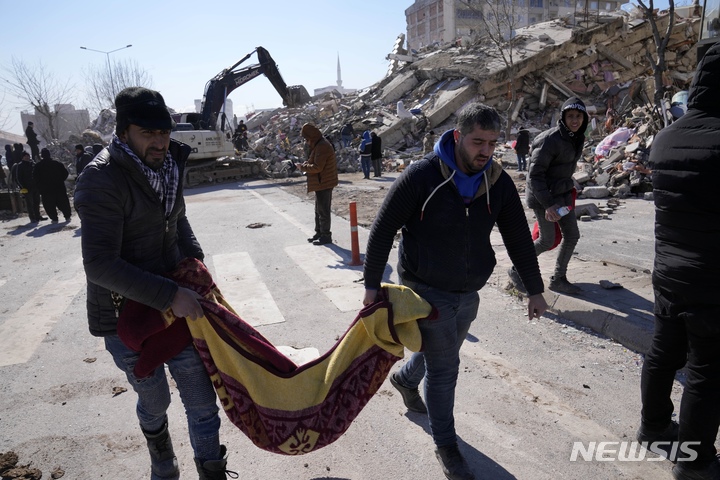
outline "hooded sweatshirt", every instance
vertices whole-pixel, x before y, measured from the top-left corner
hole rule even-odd
[[[378,289],[382,280],[389,254],[398,230],[403,230],[398,251],[398,273],[403,280],[416,282],[450,292],[470,292],[480,290],[486,283],[494,268],[496,261],[490,237],[494,227],[498,227],[509,256],[517,268],[530,295],[543,292],[543,284],[523,207],[514,183],[498,162],[489,161],[484,171],[469,177],[462,175],[455,165],[454,148],[447,139],[447,132],[441,147],[405,169],[392,185],[374,221],[367,244],[364,267],[365,287],[371,289]]]
[[[372,139],[371,134],[369,130],[365,130],[362,135],[362,140],[360,145],[359,150],[362,155],[371,155],[371,149]]]
[[[652,171],[653,193],[656,210],[655,225],[655,256],[653,276],[653,287],[674,302],[686,302],[709,305],[720,305],[720,296],[716,295],[720,287],[720,205],[717,200],[717,182],[720,177],[720,96],[717,92],[720,81],[720,44],[715,44],[706,53],[699,65],[689,90],[687,113],[657,134],[652,144],[649,161]],[[664,308],[661,302],[656,302],[656,311]]]
[[[546,210],[554,205],[563,206],[572,206],[572,191],[574,184],[572,178],[577,166],[577,162],[581,157],[585,140],[585,133],[589,120],[584,103],[578,97],[572,97],[563,104],[561,111],[562,115],[557,126],[544,131],[534,139],[528,174],[528,180],[526,188],[526,200],[529,208]],[[573,132],[568,129],[564,121],[566,113],[570,110],[578,110],[582,112],[584,117],[583,122],[577,132]]]

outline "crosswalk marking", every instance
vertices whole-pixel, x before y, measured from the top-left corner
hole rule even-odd
[[[17,312],[0,325],[0,366],[5,366],[19,364],[27,362],[40,344],[85,284],[85,276],[82,270],[82,262],[80,258],[69,268],[65,268],[42,286],[37,291]]]
[[[364,285],[358,281],[363,277],[360,272],[343,263],[343,259],[328,248],[320,248],[309,244],[285,247],[285,251],[294,262],[304,270],[307,275],[336,306],[342,312],[361,310],[364,291]]]
[[[212,260],[216,274],[215,281],[228,302],[243,320],[255,327],[259,326],[285,322],[284,318],[266,285],[263,281],[248,252],[238,252],[234,253],[213,255]]]

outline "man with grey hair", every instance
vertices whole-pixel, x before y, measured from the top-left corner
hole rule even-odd
[[[490,239],[493,228],[497,224],[512,262],[517,266],[528,291],[528,318],[540,317],[548,307],[542,294],[544,287],[523,207],[512,179],[492,157],[502,128],[501,118],[493,108],[472,102],[460,112],[455,128],[445,132],[430,153],[404,170],[389,191],[371,229],[364,264],[365,306],[375,301],[395,235],[401,229],[398,272],[402,284],[407,285],[438,309],[439,317],[432,320],[418,320],[424,351],[414,353],[398,372],[391,375],[390,382],[399,391],[408,410],[428,415],[437,458],[446,477],[452,480],[475,479],[472,470],[459,451],[453,413],[455,392],[460,362],[460,348],[478,311],[480,290],[491,275],[496,262]],[[424,402],[417,389],[424,377]]]

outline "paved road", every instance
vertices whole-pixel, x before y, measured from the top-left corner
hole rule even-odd
[[[480,479],[671,479],[669,462],[570,461],[573,442],[630,441],[638,424],[641,356],[606,338],[549,318],[527,322],[521,302],[492,285],[482,290],[480,314],[464,346],[456,406],[457,428],[463,451]],[[45,472],[45,479],[56,466],[65,470],[67,479],[147,479],[148,459],[135,419],[132,393],[113,394],[113,388],[125,386],[125,381],[98,340],[87,333],[84,306],[85,299],[78,224],[30,227],[18,219],[1,223],[0,244],[3,254],[0,277],[0,452],[12,450]],[[187,196],[188,214],[207,255],[206,261],[215,279],[240,314],[277,345],[324,352],[332,346],[359,310],[362,295],[361,270],[350,265],[350,226],[341,218],[333,218],[334,246],[313,247],[304,240],[312,234],[313,206],[271,185],[260,181],[194,189]],[[246,479],[270,480],[285,478],[322,480],[441,479],[425,417],[405,412],[400,398],[387,381],[343,437],[330,446],[299,458],[271,454],[258,449],[226,420],[221,435],[230,452],[229,466]],[[183,473],[195,471],[179,400],[175,393],[170,413],[172,434]],[[368,232],[360,229],[360,245],[364,245]],[[387,279],[396,280],[393,269],[388,266]]]

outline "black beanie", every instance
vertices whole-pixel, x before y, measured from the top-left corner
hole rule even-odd
[[[46,148],[42,148],[40,154],[41,158],[45,160],[49,160],[51,159],[51,155],[49,150]]]
[[[156,130],[170,130],[174,127],[174,123],[166,106],[163,97],[159,92],[141,87],[130,87],[121,91],[115,98],[116,116],[116,133],[120,135],[132,124],[145,128]]]
[[[76,150],[84,150],[84,149],[83,145],[79,144],[76,144],[75,147]]]

